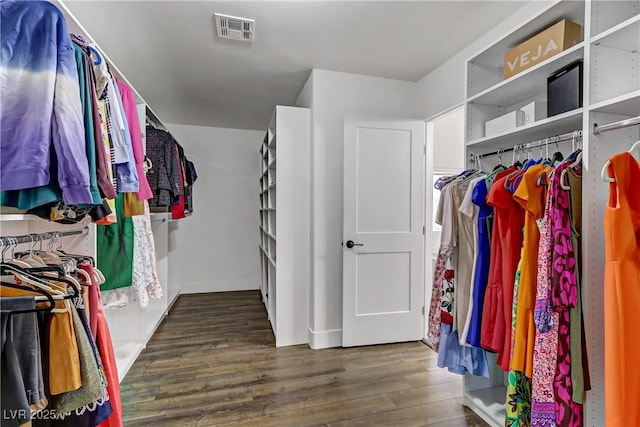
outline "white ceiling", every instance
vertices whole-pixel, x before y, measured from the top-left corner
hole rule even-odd
[[[418,80],[483,34],[525,3],[516,1],[297,1],[67,1],[69,8],[164,122],[247,129],[264,129],[276,104],[292,105],[311,71],[316,68],[412,81]],[[218,39],[215,30],[214,12],[256,19],[255,43]]]

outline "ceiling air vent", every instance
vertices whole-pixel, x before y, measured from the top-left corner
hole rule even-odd
[[[253,42],[254,40],[254,36],[255,20],[215,13],[215,17],[217,32],[218,36],[222,38],[242,41]]]

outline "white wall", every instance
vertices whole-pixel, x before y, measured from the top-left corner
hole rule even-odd
[[[314,348],[341,346],[342,314],[342,253],[343,195],[343,147],[344,117],[348,115],[411,118],[416,110],[412,103],[415,83],[321,70],[314,70],[308,84],[312,85],[312,95],[307,94],[309,89],[305,86],[304,96],[299,98],[300,106],[311,106],[312,112],[312,215],[312,303],[310,331],[310,345]]]
[[[464,107],[462,106],[434,119],[433,167],[434,173],[445,172],[454,172],[459,171],[465,166],[464,155]]]
[[[310,109],[310,148],[308,168],[309,172],[313,170],[312,152],[314,132],[313,134],[314,125],[313,94],[313,80],[314,70],[312,70],[309,75],[306,82],[298,96],[295,106],[302,107]],[[309,330],[311,331],[310,325],[312,325],[315,314],[315,301],[312,282],[314,274],[314,238],[313,227],[309,226],[309,242],[310,246],[309,257],[309,268],[310,272],[309,283],[309,302],[308,306],[309,318]],[[310,206],[309,204],[310,213],[309,224],[313,224],[315,216],[314,213],[314,204],[313,197],[310,197]],[[314,183],[313,174],[310,174],[309,185],[312,190]],[[311,341],[311,332],[310,339]]]
[[[179,221],[180,243],[180,280],[183,293],[191,293],[259,289],[260,268],[258,251],[259,203],[259,189],[258,180],[260,172],[259,144],[263,137],[263,132],[257,131],[168,124],[167,127],[184,148],[188,158],[194,162],[198,173],[198,179],[194,186],[194,212],[192,216]]]
[[[509,17],[437,68],[419,81],[416,88],[416,103],[418,116],[426,119],[430,119],[463,102],[465,98],[465,65],[466,61],[516,28],[531,17],[549,5],[552,1],[544,0],[533,0],[522,7]]]

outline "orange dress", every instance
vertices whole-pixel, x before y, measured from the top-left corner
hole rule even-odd
[[[640,180],[640,165],[630,153],[624,152],[610,158],[609,175],[617,181],[610,184],[610,197],[604,216],[604,228],[606,255],[604,293],[605,363],[605,408],[606,426],[611,427],[640,426],[640,343],[637,326],[640,307],[640,191],[638,187]]]
[[[538,184],[538,179],[544,172],[548,176],[552,169],[540,164],[532,166],[525,172],[519,185],[514,194],[514,200],[525,210],[525,220],[522,256],[522,265],[517,303],[516,327],[513,339],[514,343],[513,354],[511,361],[511,368],[516,371],[524,372],[528,378],[532,378],[533,372],[533,358],[535,339],[534,313],[536,297],[536,291],[538,264],[538,252],[540,237],[540,230],[536,221],[543,217],[546,192],[546,187]]]

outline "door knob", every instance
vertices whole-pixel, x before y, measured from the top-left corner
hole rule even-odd
[[[352,248],[356,246],[364,246],[363,244],[359,244],[354,242],[355,241],[349,240],[346,243],[347,248],[351,249]]]

